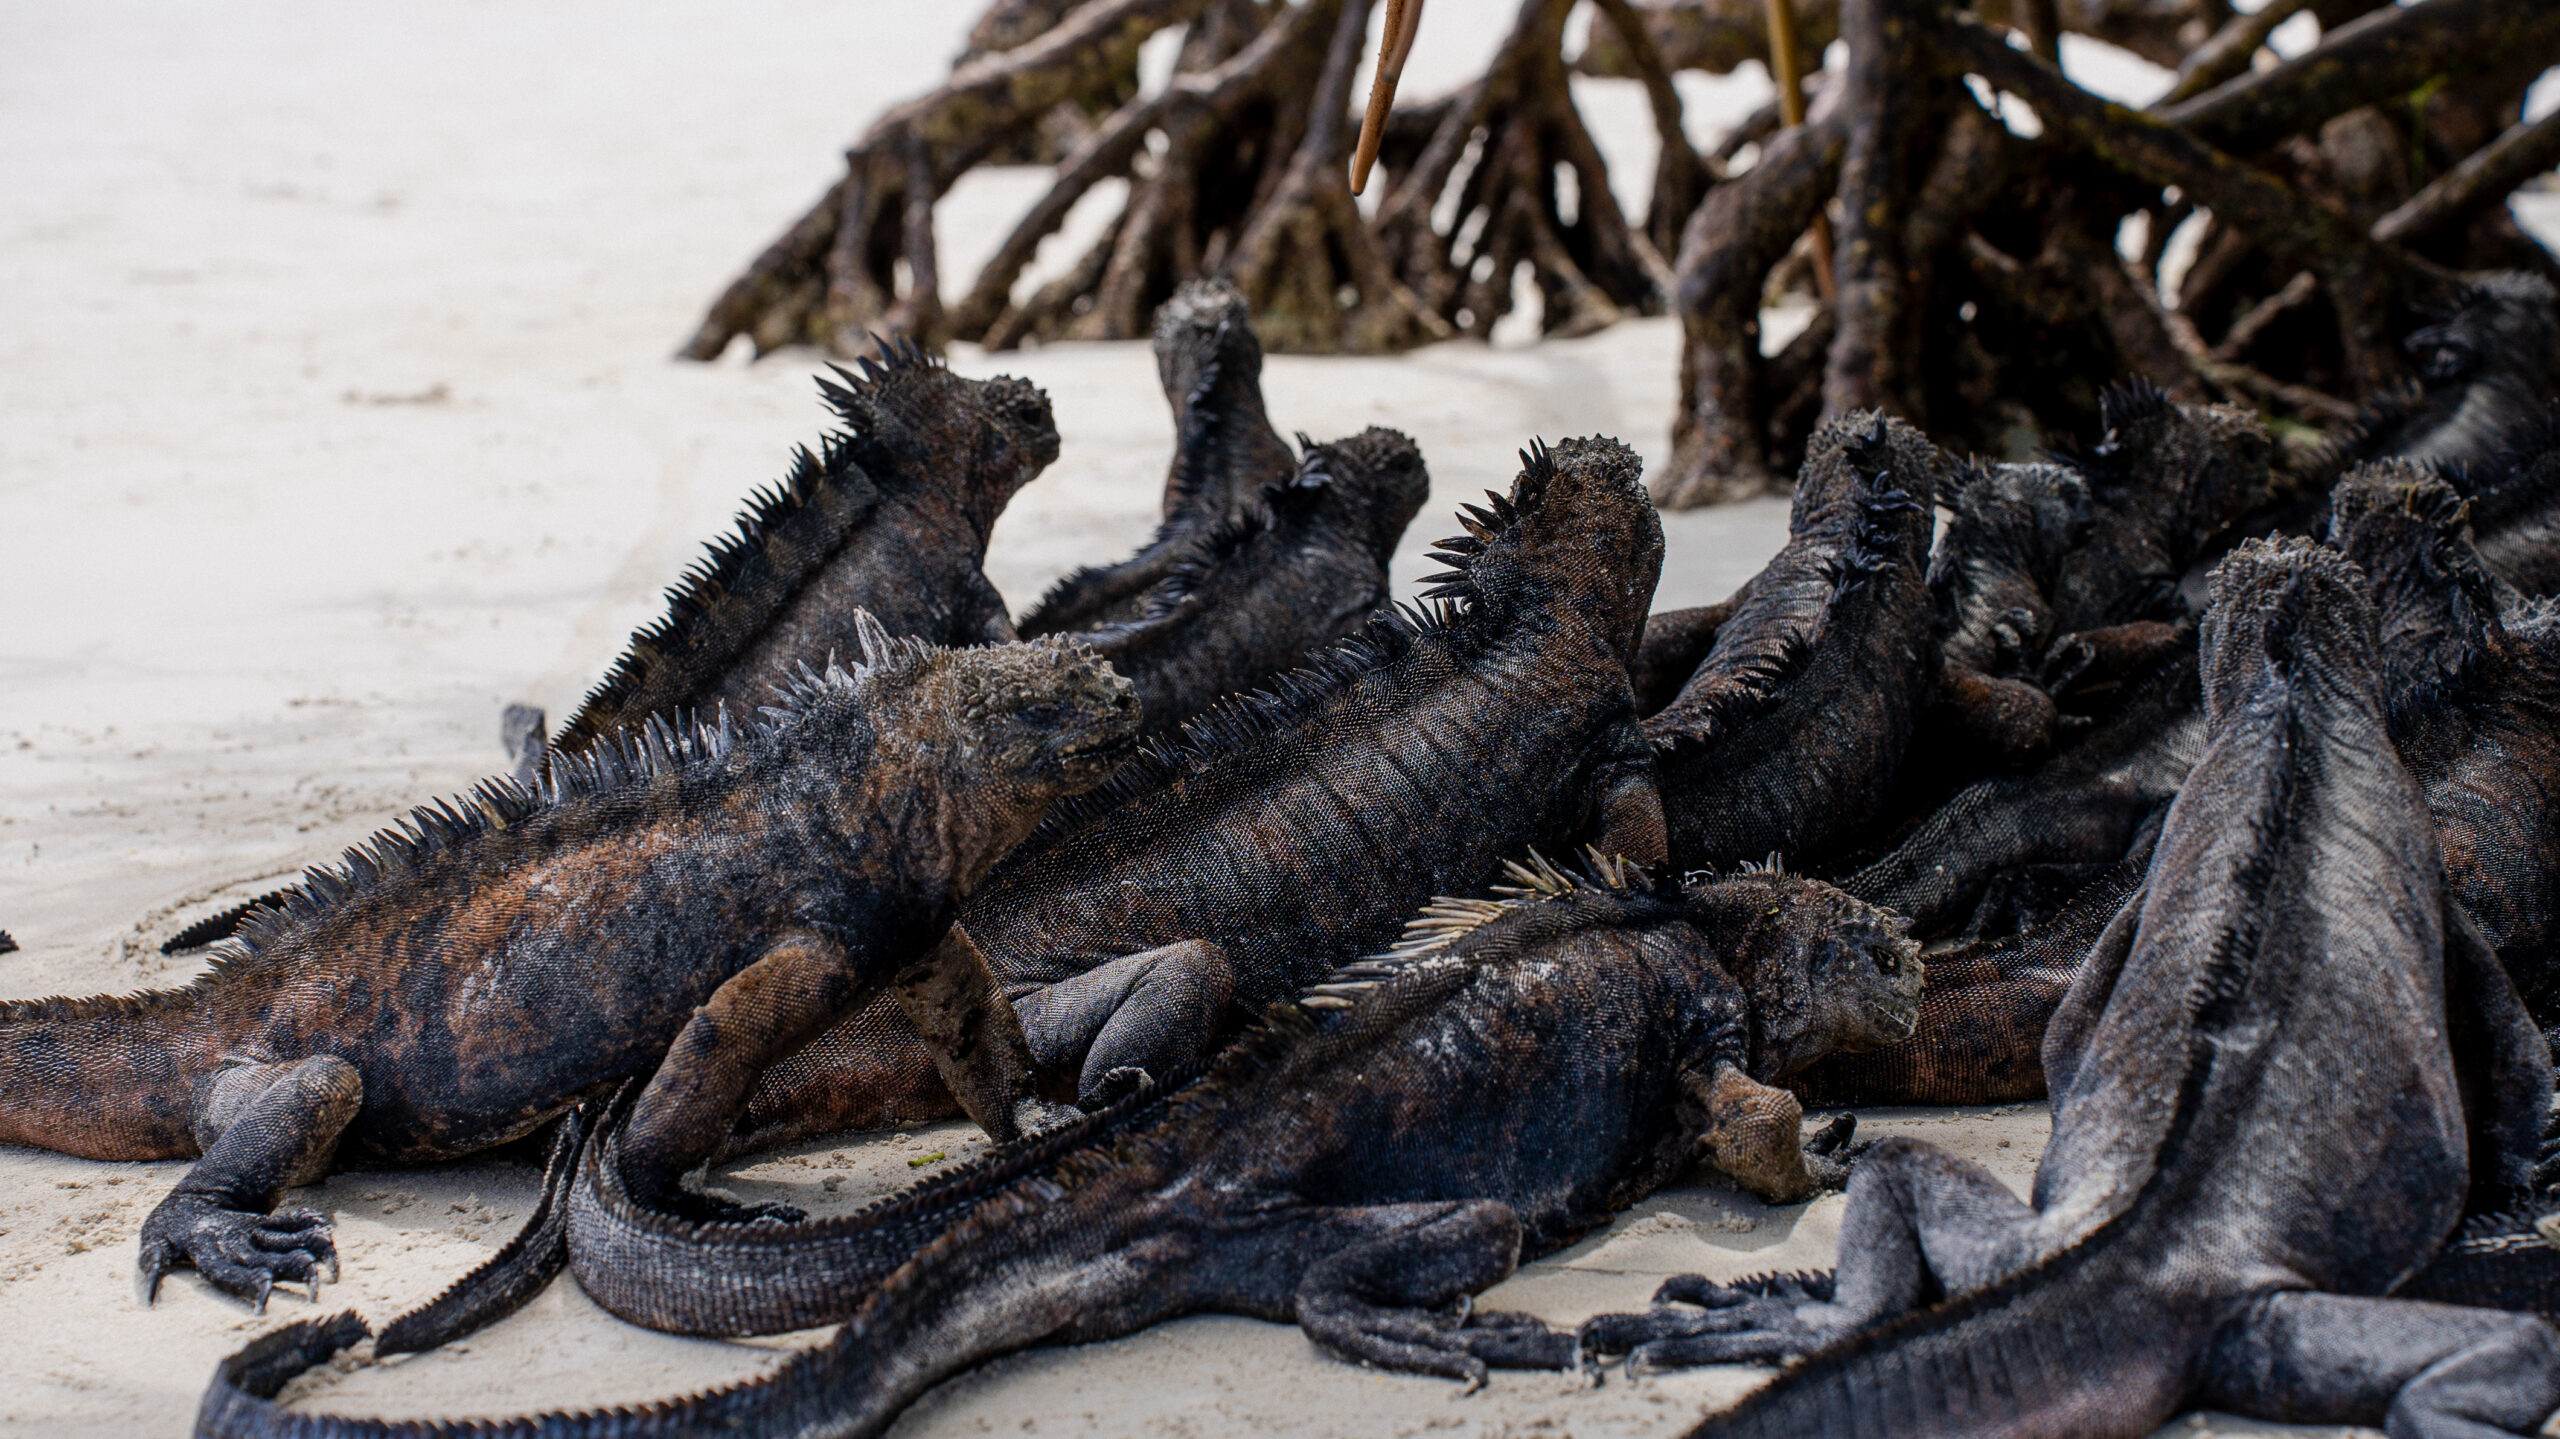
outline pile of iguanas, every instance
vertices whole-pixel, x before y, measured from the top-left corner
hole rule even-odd
[[[1509,488],[1463,510],[1422,599],[1394,604],[1386,564],[1430,489],[1419,450],[1391,430],[1291,446],[1270,426],[1244,301],[1215,281],[1188,286],[1159,316],[1155,352],[1177,430],[1160,532],[1127,561],[1073,574],[1016,623],[980,567],[1004,503],[1058,453],[1046,398],[1018,380],[968,380],[903,344],[822,389],[842,423],[685,576],[568,725],[513,708],[501,726],[516,769],[173,941],[217,945],[205,977],[174,992],[0,1004],[0,1138],[104,1159],[195,1158],[139,1236],[148,1281],[182,1264],[252,1303],[335,1265],[327,1219],[279,1205],[331,1166],[450,1158],[553,1127],[543,1201],[515,1243],[380,1334],[353,1314],[283,1327],[223,1363],[199,1416],[201,1434],[874,1435],[941,1379],[1021,1347],[1108,1338],[1193,1311],[1292,1321],[1331,1355],[1479,1384],[1490,1367],[1784,1365],[1701,1434],[2145,1434],[2187,1406],[2428,1436],[2536,1433],[2559,1405],[2560,1208],[2551,1063],[2560,1010],[2560,597],[2560,325],[2547,284],[2497,276],[2412,339],[2423,383],[2328,449],[2279,446],[2249,414],[2118,386],[2084,448],[2020,463],[1960,460],[1883,414],[1842,416],[1808,444],[1785,548],[1725,603],[1648,615],[1664,547],[1634,453],[1607,438],[1531,443]],[[369,1337],[379,1354],[429,1347],[510,1312],[563,1270],[612,1313],[671,1332],[733,1336],[841,1326],[760,1380],[640,1407],[448,1426],[303,1415],[276,1402],[292,1376]],[[1564,1329],[1469,1302],[1520,1264],[1584,1235],[1696,1164],[1775,1204],[1847,1187],[1837,1271],[1667,1283],[1652,1308]],[[734,1203],[683,1182],[703,1161],[801,1136],[958,1114],[999,1141],[984,1157],[843,1219]],[[1804,1108],[2052,1099],[2053,1135],[2025,1201],[1976,1165],[1912,1140],[1858,1145],[1847,1113],[1807,1130]]]

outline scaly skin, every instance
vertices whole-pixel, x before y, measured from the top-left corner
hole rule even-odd
[[[1219,699],[1260,685],[1363,626],[1372,613],[1392,603],[1387,566],[1397,543],[1430,491],[1427,472],[1413,441],[1396,431],[1374,428],[1346,440],[1309,445],[1291,480],[1267,489],[1243,515],[1178,546],[1167,576],[1146,594],[1136,617],[1096,629],[1070,631],[1137,685],[1146,734],[1167,737]]]
[[[1557,850],[1586,839],[1644,862],[1663,855],[1661,810],[1625,670],[1660,566],[1661,532],[1631,451],[1596,438],[1533,453],[1509,496],[1470,513],[1446,554],[1460,569],[1442,581],[1436,614],[1385,616],[1259,695],[1228,700],[1196,719],[1180,742],[1152,749],[1095,794],[1062,807],[971,899],[960,920],[1020,1013],[1051,1095],[1098,1097],[1115,1069],[1179,1074],[1205,1057],[1230,1008],[1247,1017],[1392,939],[1404,919],[1432,896],[1477,891],[1531,844]],[[875,1005],[777,1067],[756,1090],[740,1147],[948,1112],[948,1103],[893,1014]]]
[[[2190,1405],[2279,1420],[2383,1424],[2405,1437],[2535,1432],[2560,1399],[2560,1334],[2538,1318],[2378,1298],[2440,1250],[2471,1197],[2522,1183],[2552,1095],[2548,1055],[2500,970],[2446,901],[2428,810],[2386,732],[2373,615],[2356,570],[2332,551],[2296,541],[2241,547],[2217,573],[2201,651],[2209,744],[2168,817],[2145,883],[2092,950],[2046,1035],[2043,1064],[2055,1095],[2053,1133],[2026,1204],[1980,1167],[1914,1140],[1879,1142],[1853,1172],[1835,1280],[1665,1286],[1703,1306],[1595,1319],[1585,1330],[1593,1345],[1653,1363],[1802,1359],[1698,1435],[2145,1435]]]
[[[1747,589],[1675,701],[1643,722],[1657,753],[1672,860],[1684,868],[1724,865],[1779,853],[1791,863],[1813,866],[1875,817],[1893,789],[1929,679],[1930,610],[1924,575],[1932,527],[1930,503],[1948,487],[1945,458],[1908,426],[1862,413],[1823,427],[1813,438],[1798,482],[1789,542]]]
[[[854,652],[854,613],[867,612],[892,635],[948,646],[1009,641],[1014,637],[1004,604],[981,570],[990,529],[1013,495],[1057,457],[1058,439],[1045,394],[1019,379],[966,380],[908,344],[894,344],[885,361],[863,361],[863,376],[819,387],[846,427],[825,439],[818,455],[801,450],[787,479],[752,503],[735,536],[716,542],[669,593],[669,613],[641,630],[551,745],[572,755],[655,714],[752,714],[807,666]],[[539,758],[539,712],[514,711],[508,720],[521,767]]]
[[[1541,872],[1513,899],[1436,905],[1397,951],[1350,968],[1270,1016],[1197,1083],[1097,1123],[1070,1148],[986,1161],[1009,1181],[955,1222],[818,1227],[802,1247],[858,1250],[885,1227],[914,1255],[882,1278],[839,1282],[878,1263],[878,1248],[801,1292],[817,1312],[853,1311],[836,1340],[762,1381],[633,1410],[500,1421],[473,1433],[567,1436],[720,1432],[749,1436],[877,1434],[932,1384],[993,1357],[1040,1343],[1096,1341],[1203,1310],[1298,1322],[1321,1348],[1346,1359],[1481,1382],[1488,1365],[1559,1367],[1573,1363],[1575,1338],[1518,1315],[1448,1313],[1448,1306],[1594,1227],[1675,1175],[1700,1149],[1767,1189],[1805,1191],[1799,1108],[1764,1082],[1832,1049],[1905,1032],[1918,986],[1916,951],[1890,919],[1813,882],[1763,873],[1656,885],[1606,862],[1592,881]],[[338,1331],[321,1323],[263,1342],[256,1363],[233,1362],[206,1398],[200,1435],[444,1433],[273,1409],[281,1357],[316,1358]],[[689,1271],[729,1302],[688,1306],[686,1294],[657,1295],[700,1329],[788,1325],[791,1305],[696,1267]],[[698,1253],[719,1270],[758,1238],[769,1253],[795,1243],[790,1231],[729,1232]]]
[[[2482,564],[2528,597],[2560,594],[2560,406],[2543,410],[2533,421],[2511,432],[2501,451],[2486,463],[2475,467],[2460,481],[2470,504],[2476,546]]]
[[[2124,684],[2111,713],[2031,771],[1982,779],[1956,793],[1898,840],[1894,848],[1839,882],[1848,892],[1909,917],[1916,933],[1932,939],[1960,931],[1983,937],[2009,932],[2007,891],[2032,875],[2088,876],[2122,859],[2179,791],[2204,739],[2191,633]]]
[[[1950,502],[1951,518],[1931,562],[1928,578],[1940,668],[1922,742],[1934,749],[1978,748],[1990,764],[2030,759],[2052,747],[2059,717],[2052,699],[2030,679],[2054,635],[2053,597],[2068,555],[2086,543],[2092,513],[2087,484],[2077,471],[2063,464],[2041,463],[1973,466],[1959,474]]]
[[[2547,1032],[2560,1022],[2560,771],[2560,601],[2526,601],[2485,566],[2473,547],[2465,502],[2429,468],[2396,460],[2353,470],[2333,492],[2331,540],[2369,576],[2378,605],[2387,713],[2394,743],[2426,796],[2442,846],[2448,891],[2472,917]]]
[[[2082,887],[2052,919],[2003,938],[1980,940],[1929,956],[1927,980],[1913,1036],[1867,1053],[1834,1057],[1810,1068],[1788,1085],[1805,1103],[1815,1107],[1898,1105],[1985,1105],[2044,1099],[2047,1091],[2041,1053],[2043,1035],[2088,951],[2142,880],[2148,852],[2107,869]]]
[[[1148,610],[1148,593],[1174,575],[1188,552],[1220,528],[1242,522],[1261,504],[1265,491],[1288,484],[1300,464],[1269,422],[1259,387],[1262,353],[1246,299],[1224,278],[1187,281],[1157,312],[1153,344],[1158,372],[1175,420],[1175,450],[1165,485],[1162,527],[1136,554],[1118,564],[1087,568],[1066,577],[1020,619],[1020,633],[1026,637],[1097,629],[1137,619]]]
[[[2460,290],[2432,324],[2413,330],[2403,344],[2420,370],[2420,385],[2373,408],[2341,451],[2346,462],[2396,458],[2463,469],[2484,464],[2508,443],[2513,433],[2542,415],[2560,389],[2560,316],[2551,284],[2540,276],[2514,271],[2490,273]]]
[[[803,679],[778,718],[679,730],[663,722],[550,767],[540,793],[493,780],[462,800],[429,807],[253,914],[207,976],[180,991],[0,1004],[0,1139],[98,1159],[201,1158],[142,1228],[145,1278],[190,1261],[219,1287],[261,1303],[276,1279],[311,1280],[335,1254],[319,1215],[270,1214],[285,1187],[313,1182],[341,1156],[406,1164],[448,1159],[509,1142],[624,1079],[646,1079],[624,1139],[638,1189],[687,1213],[728,1212],[677,1182],[721,1143],[759,1070],[838,1018],[893,990],[914,1014],[984,1124],[1009,1136],[1031,1081],[1015,1020],[966,953],[938,945],[960,900],[1057,800],[1093,787],[1133,750],[1137,713],[1129,687],[1095,658],[1059,642],[948,652],[893,638],[860,617],[863,665]]]

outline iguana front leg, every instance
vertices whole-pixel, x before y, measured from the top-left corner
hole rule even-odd
[[[901,976],[891,989],[901,1009],[933,1055],[938,1072],[965,1112],[999,1143],[1076,1118],[1075,1111],[1043,1101],[1036,1092],[1036,1064],[1021,1018],[993,981],[982,952],[962,928],[955,924],[926,959]]]
[[[884,987],[881,978],[866,978],[842,943],[818,934],[798,931],[774,941],[759,958],[725,981],[687,1022],[639,1097],[621,1135],[621,1151],[631,1191],[645,1203],[699,1221],[803,1217],[788,1206],[740,1206],[684,1189],[680,1178],[718,1152],[761,1071],[811,1039]]]
[[[1592,774],[1591,788],[1596,812],[1594,845],[1603,855],[1614,855],[1646,865],[1664,864],[1668,857],[1668,834],[1652,747],[1640,726],[1630,718],[1613,737],[1608,753],[1599,760]]]
[[[323,1263],[335,1277],[337,1260],[326,1217],[308,1209],[272,1213],[286,1189],[319,1181],[327,1172],[341,1134],[360,1108],[363,1082],[354,1066],[336,1056],[316,1056],[293,1062],[229,1064],[206,1081],[197,1099],[192,1128],[203,1156],[144,1222],[140,1237],[139,1269],[146,1303],[155,1298],[161,1277],[181,1262],[192,1264],[213,1285],[262,1311],[276,1281],[287,1280],[316,1284]]]
[[[1583,1326],[1583,1344],[1593,1352],[1625,1354],[1636,1369],[1723,1363],[1769,1363],[1800,1356],[1916,1307],[1934,1291],[1953,1296],[1994,1282],[2034,1261],[2035,1212],[1985,1168],[1922,1142],[1890,1137],[1874,1145],[1853,1170],[1839,1241],[1840,1266],[1832,1283],[1780,1276],[1725,1286],[1692,1274],[1665,1281],[1649,1313],[1597,1315]]]
[[[1818,1178],[1809,1162],[1802,1133],[1802,1103],[1790,1092],[1756,1083],[1731,1061],[1722,1061],[1706,1076],[1685,1076],[1681,1117],[1697,1131],[1696,1152],[1763,1200],[1775,1204],[1797,1203],[1813,1197],[1826,1179],[1836,1185],[1842,1177],[1835,1162]]]

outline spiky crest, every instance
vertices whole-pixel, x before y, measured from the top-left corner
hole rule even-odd
[[[1464,622],[1464,614],[1446,603],[1427,603],[1379,611],[1359,630],[1307,658],[1299,667],[1270,679],[1264,687],[1227,696],[1185,723],[1177,737],[1143,740],[1137,753],[1095,790],[1055,802],[1037,830],[1009,858],[1026,857],[1046,849],[1141,796],[1161,792],[1185,778],[1221,771],[1240,753],[1290,733],[1372,677],[1396,665],[1420,647],[1432,646],[1469,653],[1480,638]]]
[[[710,722],[689,715],[651,716],[634,728],[613,731],[579,754],[550,754],[531,788],[508,776],[483,780],[464,796],[430,802],[349,849],[335,866],[313,866],[297,884],[263,899],[242,918],[235,934],[212,949],[213,966],[200,985],[266,952],[302,925],[483,835],[587,799],[715,764],[745,744],[776,739],[819,714],[860,703],[874,685],[910,674],[938,651],[921,641],[891,637],[867,612],[857,612],[856,627],[865,653],[849,671],[831,659],[823,673],[803,664],[800,674],[759,717],[741,726],[724,706]]]
[[[849,429],[823,435],[817,453],[798,446],[785,478],[752,493],[731,534],[714,539],[666,592],[667,613],[639,629],[554,740],[554,749],[576,749],[618,723],[627,723],[634,705],[652,709],[646,690],[667,670],[704,644],[732,645],[755,632],[878,511],[881,488],[854,458],[855,433]],[[889,362],[864,360],[860,377],[831,366],[847,385],[818,381],[822,398],[849,426],[869,393],[897,373],[941,366],[908,341],[889,341]]]
[[[1538,513],[1556,476],[1554,452],[1541,440],[1533,440],[1528,448],[1519,452],[1522,468],[1509,497],[1490,490],[1485,493],[1491,510],[1471,504],[1461,504],[1460,524],[1466,533],[1436,541],[1427,557],[1450,568],[1422,578],[1424,599],[1449,601],[1469,613],[1485,608],[1488,598],[1475,571],[1476,562],[1527,517]]]
[[[1300,516],[1335,481],[1321,449],[1302,434],[1298,437],[1303,457],[1291,479],[1262,487],[1254,504],[1217,522],[1204,535],[1182,541],[1164,576],[1140,602],[1138,614],[1114,629],[1158,623],[1173,615],[1227,569],[1256,540],[1280,527],[1284,519]],[[1061,582],[1054,595],[1096,571],[1088,569]],[[1160,532],[1160,539],[1170,539],[1175,526],[1169,524]]]

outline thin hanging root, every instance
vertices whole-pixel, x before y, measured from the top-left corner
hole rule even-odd
[[[1352,164],[1350,186],[1353,195],[1363,193],[1383,139],[1402,72],[1413,47],[1423,8],[1423,0],[1389,0],[1380,54]]]
[[[1481,337],[1511,308],[1515,268],[1528,263],[1545,302],[1546,333],[1580,333],[1611,322],[1625,312],[1656,313],[1670,289],[1671,275],[1658,250],[1626,221],[1610,189],[1607,168],[1572,102],[1561,54],[1563,27],[1574,0],[1524,0],[1513,29],[1485,75],[1445,110],[1430,138],[1394,177],[1374,227],[1402,285],[1455,330]],[[1569,176],[1573,201],[1563,200]]]
[[[1284,350],[1369,353],[1397,350],[1448,336],[1452,331],[1398,280],[1351,197],[1341,157],[1343,121],[1369,12],[1368,0],[1343,3],[1308,113],[1307,128],[1277,185],[1257,206],[1237,239],[1225,268],[1254,307],[1266,347]]]

